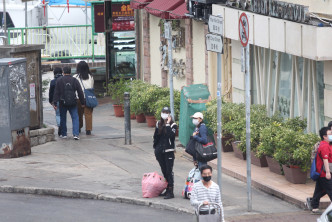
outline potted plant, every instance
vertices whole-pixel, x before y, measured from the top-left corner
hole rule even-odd
[[[281,174],[282,172],[282,166],[273,157],[275,152],[276,144],[276,137],[284,128],[282,125],[282,123],[277,121],[273,121],[272,123],[263,129],[260,133],[260,142],[257,148],[257,157],[260,157],[265,156],[267,161],[268,166],[270,171],[273,172],[277,174]]]
[[[129,84],[129,80],[126,80],[122,78],[118,79],[120,80],[112,80],[108,83],[107,88],[107,95],[111,96],[113,103],[114,112],[116,117],[123,117],[124,115],[123,107],[124,97],[124,92],[128,92],[130,89]]]
[[[250,123],[251,133],[250,137],[251,141],[251,160],[253,164],[259,166],[263,167],[267,167],[267,162],[265,156],[262,156],[259,158],[256,156],[257,148],[260,142],[260,132],[271,122],[271,118],[268,117],[266,111],[266,106],[264,105],[252,105],[250,109],[251,109]],[[246,153],[246,129],[245,127],[240,131],[241,133],[241,141],[239,144],[239,149],[244,153]]]
[[[143,94],[144,96],[146,89],[150,85],[140,80],[135,80],[130,83],[131,98],[131,112],[136,114],[136,121],[139,123],[144,123],[146,119],[145,118],[144,112],[147,108],[147,104],[145,103],[143,99]]]
[[[276,137],[278,141],[276,145],[277,147],[274,156],[274,158],[280,162],[283,166],[283,170],[285,174],[286,179],[290,182],[296,184],[302,184],[306,182],[307,176],[307,172],[310,168],[312,147],[320,140],[318,136],[314,134],[306,134],[302,131],[295,131],[295,130],[287,128]]]
[[[242,131],[245,127],[245,104],[241,103],[240,104],[232,103],[223,103],[222,116],[222,129],[223,137],[226,143],[227,144],[231,143],[235,156],[242,159],[246,160],[246,154],[239,150],[238,145],[240,141],[241,137],[241,133]]]

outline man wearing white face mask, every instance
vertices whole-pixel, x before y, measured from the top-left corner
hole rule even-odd
[[[331,170],[330,166],[332,162],[332,146],[328,143],[332,141],[332,135],[331,129],[327,127],[323,127],[320,131],[321,142],[317,151],[318,152],[316,162],[316,171],[321,174],[319,178],[316,182],[315,190],[312,198],[307,198],[306,203],[307,207],[314,213],[319,213],[319,204],[320,198],[327,194],[332,202],[332,189]]]
[[[175,145],[175,135],[177,127],[176,123],[173,122],[170,113],[170,107],[164,107],[161,112],[161,119],[157,122],[154,135],[153,137],[154,141],[153,142],[153,146],[155,150],[155,154],[156,158],[159,163],[162,172],[164,177],[168,183],[166,190],[167,191],[160,195],[165,197],[163,199],[169,199],[174,198],[173,188],[174,186],[173,168],[175,156],[174,157]]]
[[[204,122],[203,121],[203,114],[200,112],[196,112],[195,114],[191,116],[192,120],[192,122],[196,127],[193,133],[193,137],[192,138],[196,141],[204,145],[208,143],[207,137],[208,135],[208,131],[206,126]],[[206,162],[202,162],[198,161],[198,167],[201,168],[201,166],[205,165],[208,163]],[[196,158],[194,154],[193,158],[196,163]]]

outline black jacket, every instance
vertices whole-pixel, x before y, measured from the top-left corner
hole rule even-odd
[[[166,124],[166,126],[162,133],[160,134],[159,135],[158,128],[159,120],[156,125],[155,132],[153,137],[154,141],[153,142],[153,147],[157,150],[155,151],[164,152],[173,152],[175,149],[175,136],[177,127],[176,123],[168,124]]]
[[[80,100],[81,104],[85,104],[84,99],[84,95],[80,84],[77,79],[69,75],[65,75],[62,77],[58,78],[56,83],[53,100],[53,104],[55,104],[63,99],[63,95],[66,83],[72,83],[75,93],[76,91]]]
[[[51,104],[53,103],[53,99],[56,83],[57,79],[60,77],[62,77],[62,74],[57,74],[53,80],[52,79],[50,83],[49,96],[49,103]]]

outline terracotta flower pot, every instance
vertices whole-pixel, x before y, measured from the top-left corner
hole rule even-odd
[[[157,120],[156,120],[155,116],[145,116],[148,128],[149,127],[155,127],[156,125]]]
[[[145,116],[142,112],[141,114],[136,115],[136,119],[137,123],[144,123],[146,121]]]
[[[305,184],[306,182],[307,176],[307,172],[302,172],[300,168],[291,168],[285,165],[283,165],[283,170],[285,174],[286,180],[292,183],[297,184]]]
[[[114,111],[116,117],[124,117],[124,114],[123,105],[113,105]]]
[[[179,127],[178,129],[177,127],[175,136],[178,137],[179,135]]]
[[[130,115],[130,119],[133,119],[131,120],[136,119],[136,115],[135,114],[132,114]]]
[[[267,164],[266,156],[261,156],[263,157],[259,158],[256,156],[255,157],[255,153],[251,151],[251,163],[254,165],[261,167],[268,167],[268,162]]]
[[[273,157],[266,156],[267,161],[268,165],[270,171],[274,173],[279,174],[281,175],[282,173],[281,168],[279,162],[272,158]]]
[[[233,139],[233,136],[231,135],[225,135],[227,136],[222,136],[222,151],[225,152],[233,152],[233,148],[231,143],[229,141]],[[214,139],[217,144],[217,134],[214,134]]]
[[[235,141],[231,143],[233,144],[232,145],[234,153],[236,157],[242,159],[242,160],[246,160],[246,153],[241,151],[238,147],[238,145],[239,141]]]

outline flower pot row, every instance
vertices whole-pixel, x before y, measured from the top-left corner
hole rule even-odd
[[[298,166],[292,166],[280,165],[279,162],[272,158],[273,157],[264,156],[260,158],[256,157],[254,153],[252,151],[251,154],[251,163],[254,165],[261,167],[269,167],[270,171],[277,174],[282,175],[283,171],[286,179],[286,180],[294,184],[305,184],[307,179],[307,172],[303,172]],[[242,152],[238,147],[238,142],[237,141],[233,142],[232,143],[232,144],[235,156],[240,159],[245,160],[246,160],[246,152]]]
[[[136,114],[131,114],[130,118],[133,119],[137,119],[135,120],[139,123],[143,123],[147,122],[147,125],[150,127],[155,127],[157,121],[156,120],[154,116],[145,116],[142,112],[141,114],[135,115]],[[113,105],[114,111],[116,117],[124,117],[124,114],[123,105]]]

